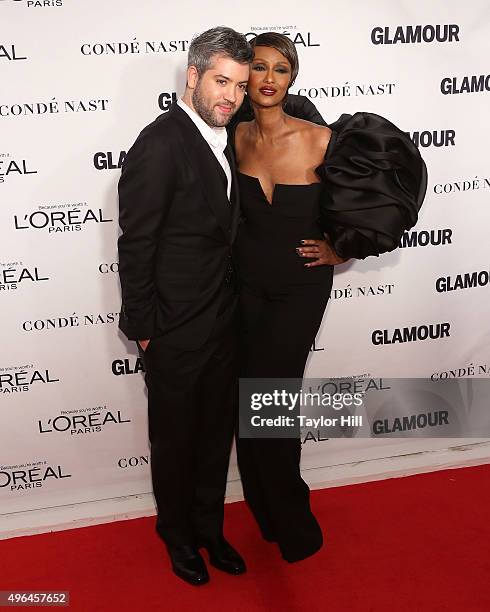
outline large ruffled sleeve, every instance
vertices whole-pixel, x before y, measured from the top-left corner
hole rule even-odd
[[[352,115],[342,115],[339,120],[330,125],[332,133],[323,164],[315,170],[325,184],[321,207],[321,218],[323,229],[329,236],[338,255],[347,258],[363,259],[371,255],[378,255],[396,248],[403,233],[415,225],[427,189],[427,171],[426,166],[417,148],[406,134],[383,117],[370,113],[359,112]]]

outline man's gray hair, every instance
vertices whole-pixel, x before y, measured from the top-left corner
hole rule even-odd
[[[208,30],[197,36],[193,39],[189,48],[188,57],[188,66],[195,66],[200,77],[210,68],[212,61],[214,55],[219,54],[230,58],[236,62],[246,64],[251,62],[253,58],[253,51],[245,36],[228,27],[220,26]]]

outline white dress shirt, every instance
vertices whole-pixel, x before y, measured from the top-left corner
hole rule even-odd
[[[224,171],[227,179],[227,195],[229,201],[230,199],[232,178],[230,165],[224,153],[227,143],[227,132],[225,127],[211,127],[192,109],[181,99],[177,99],[177,105],[185,111],[196,126],[208,144]]]

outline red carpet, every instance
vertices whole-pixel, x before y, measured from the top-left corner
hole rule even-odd
[[[211,582],[203,587],[193,587],[182,582],[171,573],[163,544],[158,540],[153,528],[154,518],[140,519],[29,537],[16,538],[0,542],[0,590],[69,590],[71,598],[70,610],[89,612],[133,611],[142,612],[162,610],[181,611],[297,611],[301,610],[418,612],[423,611],[490,611],[490,465],[485,465],[312,492],[313,507],[323,526],[326,544],[317,555],[293,565],[281,560],[276,546],[260,540],[256,528],[243,502],[226,506],[226,532],[229,539],[246,558],[249,570],[244,576],[233,577],[210,568]]]

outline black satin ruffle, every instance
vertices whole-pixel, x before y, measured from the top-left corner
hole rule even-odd
[[[352,115],[343,115],[329,127],[333,130],[324,163],[315,170],[326,186],[321,205],[323,229],[330,237],[336,251],[341,257],[362,259],[371,255],[378,255],[396,248],[403,233],[415,225],[427,189],[427,171],[426,166],[417,148],[406,134],[383,117],[370,113],[359,112]]]

